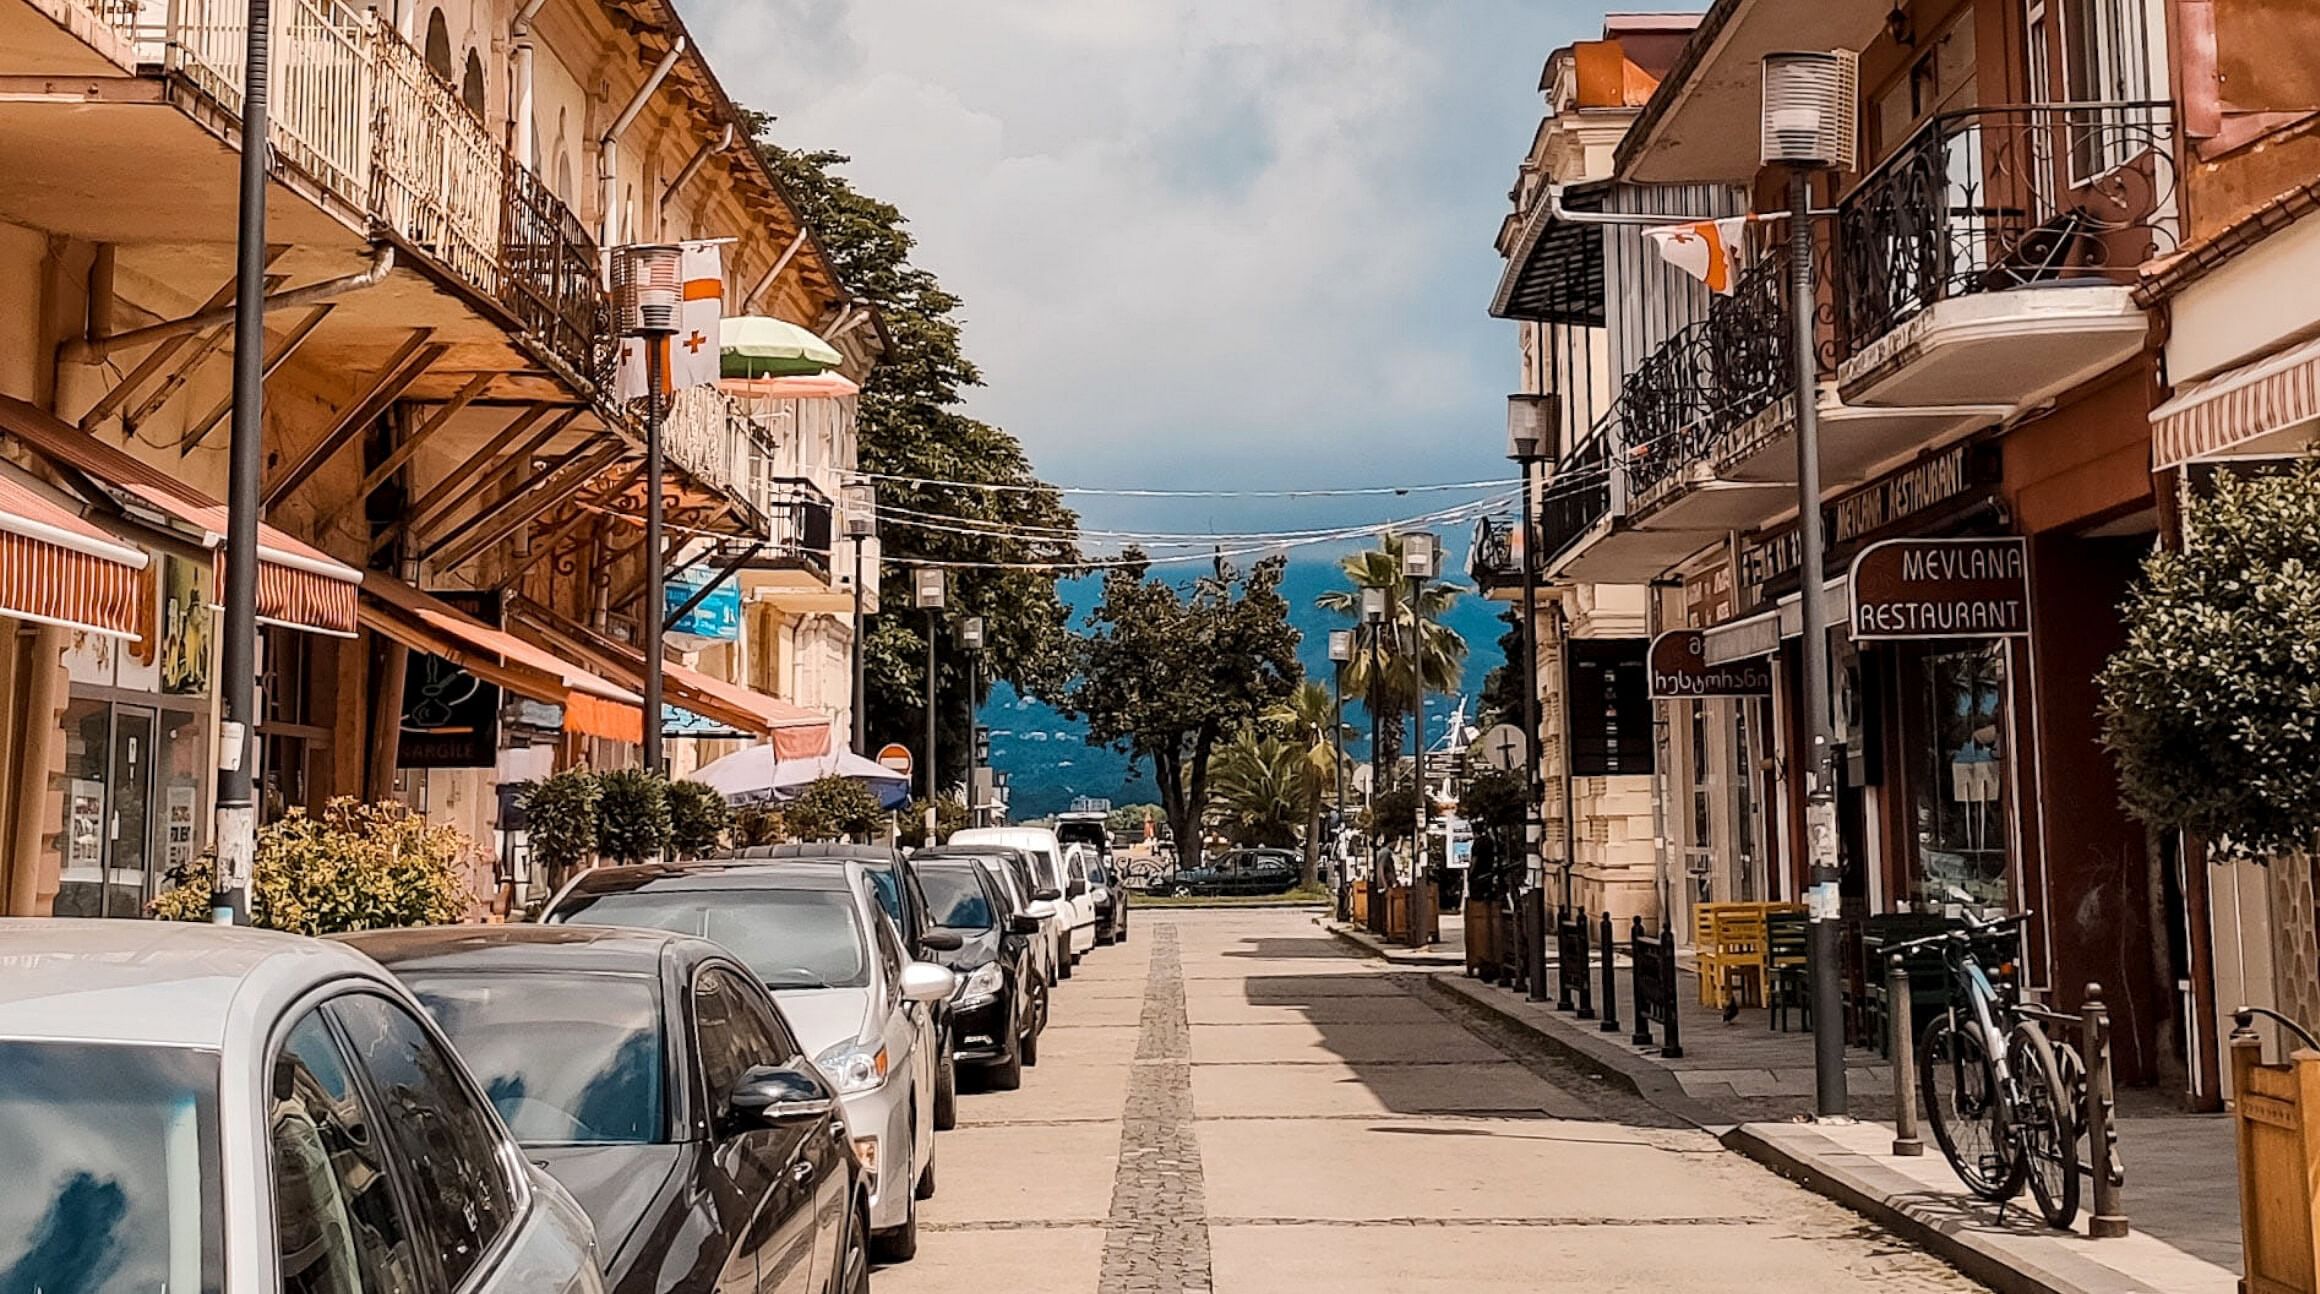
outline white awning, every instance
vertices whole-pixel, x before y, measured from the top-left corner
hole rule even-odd
[[[2259,438],[2320,420],[2320,338],[2316,338],[2182,387],[2175,396],[2151,411],[2154,469],[2163,471],[2202,458],[2217,456]]]
[[[1801,593],[1792,593],[1780,599],[1776,607],[1704,631],[1703,659],[1708,665],[1718,665],[1775,654],[1782,639],[1802,636]],[[1849,579],[1841,576],[1824,584],[1829,621],[1833,625],[1849,625],[1851,614]]]

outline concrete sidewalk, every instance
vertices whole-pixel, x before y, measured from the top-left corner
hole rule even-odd
[[[1431,975],[1437,989],[1521,1027],[1557,1052],[1640,1095],[1673,1116],[1715,1133],[1726,1145],[1806,1184],[1949,1260],[1995,1289],[2041,1294],[2217,1293],[2236,1291],[2239,1244],[2235,1151],[2229,1118],[2162,1113],[2145,1093],[2123,1095],[2119,1142],[2127,1173],[2125,1207],[2134,1233],[2123,1239],[2090,1240],[2084,1233],[2057,1234],[2018,1207],[2005,1212],[1967,1196],[1930,1138],[1924,1157],[1892,1157],[1893,1070],[1873,1052],[1848,1052],[1849,1097],[1859,1124],[1827,1126],[1798,1122],[1812,1109],[1812,1034],[1769,1031],[1761,1008],[1745,1010],[1731,1024],[1698,1005],[1689,973],[1679,995],[1685,1056],[1675,1061],[1632,1043],[1625,1001],[1618,1033],[1456,972]]]
[[[1401,944],[1387,942],[1364,927],[1335,920],[1326,913],[1316,917],[1316,921],[1339,939],[1361,951],[1395,965],[1462,968],[1465,960],[1462,917],[1445,913],[1440,917],[1441,940],[1421,949],[1413,949]]]

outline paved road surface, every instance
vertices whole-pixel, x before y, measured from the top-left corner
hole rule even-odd
[[[963,1097],[960,1126],[939,1144],[939,1196],[925,1206],[920,1257],[874,1277],[879,1294],[1031,1294],[1142,1291],[1298,1294],[1560,1288],[1600,1291],[1972,1291],[1981,1287],[1831,1205],[1529,1048],[1430,992],[1421,978],[1348,956],[1301,911],[1140,912],[1129,945],[1097,950],[1058,992],[1055,1018],[1021,1092]]]

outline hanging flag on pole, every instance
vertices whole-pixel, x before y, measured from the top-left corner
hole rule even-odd
[[[693,386],[712,385],[720,378],[720,341],[724,291],[722,247],[729,239],[681,242],[683,296],[676,333],[650,341],[636,337],[623,337],[619,357],[616,394],[623,401],[641,399],[645,393],[645,346],[652,343],[664,347],[664,393]]]
[[[1725,219],[1654,227],[1641,231],[1669,264],[1700,281],[1719,294],[1729,294],[1735,289],[1741,240],[1741,229],[1749,220],[1744,216]]]

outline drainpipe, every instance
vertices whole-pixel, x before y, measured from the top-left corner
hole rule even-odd
[[[528,170],[537,170],[533,149],[535,108],[534,97],[535,50],[530,23],[546,0],[527,0],[511,22],[514,57],[515,105],[511,118],[511,150],[518,165]]]
[[[688,39],[680,35],[648,76],[627,105],[600,139],[598,171],[601,188],[600,246],[609,249],[620,244],[617,164],[619,139],[639,115],[688,47]]]
[[[668,183],[658,201],[659,217],[658,227],[665,231],[668,207],[676,195],[696,174],[712,154],[722,152],[731,147],[736,133],[735,125],[729,122],[723,128],[719,137],[703,142]]]
[[[219,308],[110,335],[70,339],[59,346],[60,361],[94,365],[116,349],[131,347],[230,322],[236,317],[236,306],[230,303]],[[380,243],[373,248],[370,266],[359,272],[273,293],[262,298],[263,309],[274,310],[339,296],[373,286],[384,279],[396,261],[392,244]]]

